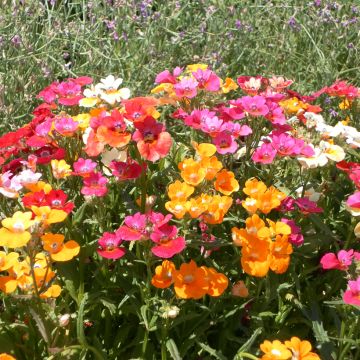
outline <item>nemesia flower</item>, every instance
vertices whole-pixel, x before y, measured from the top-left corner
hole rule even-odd
[[[112,161],[109,166],[112,171],[112,173],[117,179],[121,181],[126,180],[130,180],[138,178],[145,169],[147,164],[143,164],[144,166],[142,166],[136,162],[131,160],[129,160],[126,162]]]
[[[139,122],[135,123],[136,130],[133,136],[133,140],[137,142],[137,147],[141,155],[147,160],[154,162],[166,156],[170,149],[172,144],[172,140],[170,134],[166,132],[163,124],[157,122],[154,118],[150,117],[146,117],[141,123]]]
[[[47,233],[40,237],[43,243],[44,250],[48,252],[53,260],[62,262],[63,261],[68,261],[79,254],[80,248],[79,244],[73,240],[68,241],[64,243],[64,235],[58,234]]]
[[[152,278],[151,282],[153,286],[157,287],[162,289],[167,288],[174,282],[173,276],[176,271],[175,265],[170,261],[168,260],[164,260],[161,265],[157,266],[155,269],[155,274]]]
[[[239,184],[235,177],[234,173],[230,171],[225,170],[221,170],[223,171],[218,172],[214,184],[215,189],[225,195],[230,195],[234,192],[238,191],[239,189]]]
[[[350,280],[348,283],[348,290],[345,291],[343,296],[343,300],[346,304],[357,305],[355,306],[360,306],[360,276],[355,280]]]
[[[17,175],[16,176],[16,181],[22,185],[22,186],[26,186],[30,184],[34,184],[38,182],[42,175],[41,173],[35,173],[31,170],[27,169],[22,171]]]
[[[316,192],[314,188],[313,187],[306,189],[304,192],[304,197],[308,198],[311,201],[316,202],[320,199],[321,193]],[[295,190],[297,196],[300,197],[302,196],[303,191],[303,187],[301,186]]]
[[[215,92],[219,90],[220,88],[220,78],[214,73],[210,70],[206,69],[206,70],[199,69],[196,71],[191,73],[198,82],[198,88],[200,89],[204,88],[205,90]]]
[[[277,235],[275,241],[271,245],[270,269],[276,273],[281,274],[285,272],[288,268],[290,261],[290,255],[293,251],[292,245],[288,241],[288,237],[286,236]]]
[[[252,116],[262,116],[266,115],[269,111],[269,109],[266,104],[266,100],[265,98],[261,96],[256,95],[252,97],[250,96],[241,97],[240,102],[244,110],[245,111]]]
[[[6,171],[6,172],[0,175],[0,193],[6,197],[9,198],[17,198],[19,195],[19,190],[21,190],[23,186],[21,184],[18,178],[11,173],[11,171]]]
[[[194,191],[195,190],[193,186],[186,184],[188,183],[183,183],[177,180],[173,183],[170,184],[168,190],[168,195],[171,200],[186,201],[188,197],[192,195]]]
[[[256,95],[260,89],[262,84],[262,77],[261,77],[239,76],[241,77],[237,78],[237,82],[242,90],[248,94],[251,95]]]
[[[201,165],[201,163],[194,161],[191,157],[190,159],[186,159],[178,165],[178,166],[181,171],[180,175],[185,182],[190,185],[195,186],[199,185],[205,178],[207,171]]]
[[[238,86],[234,80],[230,78],[226,78],[224,82],[221,83],[221,89],[224,94],[230,93],[229,92],[237,89],[238,87]]]
[[[175,92],[178,97],[183,98],[181,97],[186,97],[190,99],[196,96],[197,94],[197,87],[199,83],[194,79],[190,77],[183,77],[180,81],[180,82],[174,85]]]
[[[5,253],[4,251],[0,251],[0,271],[5,271],[13,267],[14,265],[17,261],[19,257],[19,254],[16,252]]]
[[[26,212],[16,211],[11,218],[6,218],[1,221],[3,227],[0,230],[0,246],[6,246],[10,248],[22,247],[27,244],[31,237],[30,231],[26,231],[35,223],[31,220],[32,216],[32,212]]]
[[[131,216],[126,216],[124,222],[125,225],[120,226],[116,233],[121,239],[128,241],[141,240],[145,240],[149,239],[149,232],[147,227],[148,223],[148,216],[139,212]]]
[[[273,342],[266,340],[261,344],[260,343],[260,348],[265,354],[259,359],[264,360],[287,360],[291,358],[292,354],[290,350],[282,343],[278,340],[274,340]]]
[[[108,190],[106,186],[107,182],[108,184],[108,179],[101,175],[101,173],[96,172],[92,172],[88,177],[84,178],[84,185],[81,190],[81,194],[88,196],[96,196],[100,197],[105,196]]]
[[[192,259],[189,263],[185,263],[181,264],[180,269],[175,272],[173,276],[174,280],[174,287],[176,295],[180,298],[185,299],[199,299],[205,295],[209,288],[209,283],[207,277],[207,271],[202,267],[199,268]]]
[[[0,356],[0,360],[16,360],[14,357],[6,353],[1,353]]]
[[[234,139],[234,137],[224,132],[220,132],[222,133],[217,134],[215,138],[213,138],[213,142],[216,147],[218,153],[220,154],[235,153],[238,148],[238,145]]]
[[[225,291],[228,286],[228,279],[224,274],[220,273],[219,273],[213,268],[201,267],[204,268],[207,272],[207,276],[209,283],[209,287],[206,293],[211,296],[214,297],[219,297]]]
[[[77,130],[79,126],[78,122],[74,121],[71,117],[59,117],[61,118],[57,118],[54,122],[54,129],[63,136],[72,136]]]
[[[241,264],[244,271],[248,274],[257,277],[261,277],[266,276],[269,270],[270,266],[270,243],[266,240],[259,240],[255,242],[249,242],[248,245],[243,247],[241,251]]]
[[[340,250],[337,254],[337,255],[333,253],[327,253],[323,255],[320,261],[320,263],[323,269],[336,269],[346,271],[352,263],[354,255],[354,250],[350,249],[351,250]]]
[[[50,163],[52,159],[58,159],[56,160],[64,159],[66,153],[64,149],[52,146],[47,145],[47,146],[42,147],[35,151],[34,153],[37,157],[37,163],[40,164],[46,164]]]
[[[245,298],[249,296],[249,292],[245,284],[241,279],[240,281],[239,281],[233,285],[231,292],[232,295],[238,297]]]
[[[73,163],[74,173],[74,174],[82,177],[86,177],[90,175],[95,169],[97,165],[98,164],[90,159],[86,159],[80,158],[75,162]]]
[[[95,85],[95,92],[100,95],[100,98],[109,104],[112,105],[119,102],[123,99],[128,99],[130,96],[130,90],[127,88],[122,88],[118,89],[124,80],[120,78],[116,78],[112,75],[108,75],[105,79],[101,79],[101,82]]]
[[[320,149],[322,149],[326,157],[336,162],[340,162],[340,161],[344,160],[346,154],[345,153],[344,149],[337,145],[335,145],[325,141],[321,141],[319,145]]]
[[[311,352],[312,348],[312,346],[310,342],[305,340],[303,341],[301,340],[297,337],[292,337],[289,341],[285,341],[285,344],[288,349],[290,349],[293,355],[291,359],[298,360],[321,360],[319,356],[315,353]]]
[[[58,223],[64,221],[68,214],[65,211],[56,209],[52,209],[48,206],[41,206],[39,207],[34,205],[30,207],[32,211],[35,215],[35,219],[34,217],[35,222],[39,222],[40,223],[45,227],[54,223]]]
[[[287,218],[282,218],[281,221],[282,222],[290,226],[291,230],[291,234],[289,235],[288,239],[291,244],[296,246],[300,246],[303,244],[304,240],[304,238],[302,234],[301,233],[301,228],[297,226],[293,220],[285,219]]]
[[[126,252],[124,248],[120,248],[119,246],[122,242],[123,240],[119,237],[118,233],[113,233],[105,232],[103,235],[98,241],[99,248],[97,249],[97,253],[104,258],[116,260],[124,256]]]
[[[307,198],[298,198],[300,199],[296,199],[294,203],[296,204],[301,212],[306,215],[310,213],[319,213],[323,212],[323,209],[317,206],[316,202],[311,201]]]
[[[55,160],[51,160],[51,166],[53,175],[55,179],[62,179],[67,177],[71,175],[72,173],[71,166],[68,164],[67,164],[65,160],[59,160],[53,159]]]
[[[177,237],[177,228],[172,225],[164,224],[160,226],[156,226],[150,237],[153,242],[157,244],[156,246],[152,247],[151,251],[155,255],[162,258],[170,258],[176,254],[180,253],[184,249],[186,245],[184,237]]]
[[[276,149],[273,148],[272,144],[268,143],[263,143],[262,145],[255,150],[252,156],[252,160],[257,163],[268,164],[272,163],[277,153]]]

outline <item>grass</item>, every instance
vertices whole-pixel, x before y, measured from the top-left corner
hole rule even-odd
[[[314,2],[274,0],[214,1],[90,1],[38,1],[32,0],[21,2],[2,0],[2,12],[0,16],[0,114],[1,120],[0,131],[4,132],[30,120],[31,110],[36,103],[35,94],[56,79],[87,74],[99,78],[111,73],[123,77],[125,84],[137,94],[145,94],[153,84],[156,73],[163,69],[196,62],[207,62],[221,75],[263,75],[282,74],[306,85],[300,91],[319,88],[339,78],[346,78],[359,85],[360,58],[358,54],[359,28],[357,9],[347,1],[337,3],[333,2],[316,6]]]

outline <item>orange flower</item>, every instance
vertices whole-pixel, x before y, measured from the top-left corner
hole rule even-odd
[[[246,200],[241,202],[242,206],[251,214],[255,213],[258,209],[258,203],[256,199],[254,198],[248,197],[245,199]]]
[[[62,290],[60,286],[55,284],[53,285],[51,285],[46,291],[41,293],[40,296],[42,298],[55,298],[59,296]]]
[[[235,90],[239,87],[238,86],[234,80],[230,78],[226,78],[224,82],[222,80],[221,83],[221,88],[223,93],[228,93],[233,90]]]
[[[279,104],[287,114],[296,114],[299,110],[303,109],[307,109],[306,108],[307,105],[294,96],[293,98],[287,99],[279,102]]]
[[[249,243],[248,245],[243,247],[241,253],[241,264],[245,272],[250,275],[258,277],[264,277],[268,273],[270,264],[270,243],[265,240],[259,240]]]
[[[17,287],[17,281],[14,277],[10,276],[1,276],[0,279],[0,290],[7,294],[11,293],[15,291]]]
[[[16,360],[14,357],[8,354],[4,353],[3,353],[1,354],[0,355],[0,360]]]
[[[214,184],[215,189],[225,195],[230,195],[234,192],[239,190],[239,184],[235,177],[234,173],[230,171],[224,169],[216,175],[216,180]]]
[[[55,209],[52,209],[48,206],[43,206],[39,207],[35,206],[30,207],[35,215],[35,221],[41,222],[45,226],[47,226],[51,224],[60,222],[64,221],[68,214],[64,211]]]
[[[288,241],[288,236],[283,236],[277,235],[275,241],[271,245],[271,253],[270,266],[271,270],[278,274],[285,273],[288,268],[290,261],[290,255],[293,251],[292,245]]]
[[[157,287],[162,289],[167,288],[172,284],[174,280],[173,277],[174,272],[176,271],[174,263],[168,260],[164,260],[161,265],[157,266],[155,269],[155,274],[152,278],[151,282],[153,286]]]
[[[279,206],[281,202],[278,197],[275,193],[270,191],[266,191],[266,192],[258,196],[257,200],[257,204],[258,208],[262,213],[267,214],[273,209]]]
[[[220,273],[219,273],[213,268],[207,268],[203,266],[201,268],[205,269],[207,273],[208,280],[209,284],[209,287],[207,291],[207,294],[211,296],[216,297],[220,296],[225,290],[228,286],[228,279],[224,274]]]
[[[259,230],[258,235],[259,238],[269,238],[267,237],[273,238],[277,236],[275,235],[290,235],[291,233],[291,229],[289,225],[280,221],[276,222],[271,221],[270,219],[266,219],[270,227],[264,227],[263,229]]]
[[[297,337],[292,337],[290,341],[285,341],[285,345],[292,351],[293,355],[292,359],[297,360],[320,360],[320,357],[315,353],[311,352],[312,348],[312,346],[310,342],[306,340],[302,341]]]
[[[27,244],[31,237],[31,233],[26,230],[35,223],[31,220],[32,216],[32,212],[26,212],[16,211],[11,218],[7,218],[2,221],[3,228],[0,229],[0,246],[6,246],[12,248],[20,247]]]
[[[198,268],[195,262],[191,259],[190,263],[184,263],[180,266],[180,270],[175,271],[174,278],[174,287],[176,294],[179,298],[186,299],[198,299],[204,296],[207,292],[209,288],[209,284],[208,280],[207,271],[203,268]]]
[[[244,282],[240,280],[232,287],[232,291],[231,292],[233,296],[241,297],[244,298],[248,297],[249,293],[249,292]]]
[[[271,342],[267,340],[266,340],[260,345],[260,349],[265,353],[261,358],[261,360],[287,360],[291,358],[292,357],[292,353],[288,350],[286,346],[278,340]]]
[[[213,224],[218,224],[222,223],[224,217],[227,212],[231,206],[233,201],[231,197],[216,195],[212,197],[210,202],[209,202],[207,211],[203,214],[204,220],[206,223]]]
[[[203,198],[199,197],[195,198],[191,198],[188,202],[187,200],[186,207],[188,212],[192,218],[197,218],[208,209],[208,207],[207,203],[204,203]]]
[[[199,185],[204,179],[206,175],[206,169],[201,166],[200,163],[197,162],[192,159],[187,159],[185,160],[179,164],[179,168],[181,171],[181,176],[186,183],[195,186]]]
[[[189,185],[186,183],[181,182],[177,180],[173,183],[169,185],[168,191],[168,195],[171,200],[175,200],[181,202],[186,201],[188,197],[192,195],[194,191],[194,187]]]
[[[72,240],[68,241],[69,242],[64,243],[64,235],[58,234],[47,233],[41,237],[43,244],[44,250],[48,252],[53,260],[62,262],[63,261],[70,261],[73,257],[77,256],[80,250],[80,247],[78,243]]]
[[[181,202],[177,200],[173,200],[165,203],[165,208],[171,213],[178,219],[182,219],[185,215],[187,211],[187,202],[185,201],[181,201]]]
[[[245,188],[243,188],[243,192],[250,197],[255,199],[260,195],[264,193],[267,189],[266,185],[261,181],[260,181],[255,178],[250,178],[252,179],[247,180],[245,184]]]
[[[32,193],[39,192],[42,190],[46,193],[44,194],[48,194],[52,189],[51,185],[42,181],[38,181],[37,183],[33,184],[29,184],[25,185],[26,189],[30,190]],[[25,194],[25,196],[27,195],[29,194]]]
[[[222,163],[218,160],[216,156],[211,156],[213,157],[205,157],[201,159],[200,164],[206,171],[205,179],[208,180],[212,180],[216,175],[222,168],[223,167]]]

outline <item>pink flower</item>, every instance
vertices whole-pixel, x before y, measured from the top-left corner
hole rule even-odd
[[[255,150],[252,156],[252,160],[256,163],[268,164],[272,163],[277,153],[277,152],[270,143],[263,143],[260,147]]]
[[[224,132],[220,132],[213,140],[213,142],[215,145],[219,154],[235,153],[238,148],[238,146],[233,136]]]
[[[239,123],[235,123],[231,121],[227,121],[229,122],[224,123],[221,130],[231,135],[235,138],[237,138],[240,136],[242,137],[250,135],[252,132],[252,130],[249,126],[245,125],[240,125]]]
[[[296,204],[301,212],[306,215],[312,213],[319,213],[323,212],[323,209],[317,206],[316,202],[311,201],[307,198],[298,198],[300,199],[296,199],[294,203]]]
[[[185,77],[180,80],[180,82],[174,85],[176,96],[181,97],[194,98],[197,94],[197,90],[198,82],[194,79],[189,77]]]
[[[283,219],[282,217],[281,222],[285,223],[290,226],[291,230],[291,234],[289,236],[289,242],[294,245],[296,246],[300,246],[303,244],[304,240],[304,238],[302,234],[301,233],[301,228],[295,224],[296,223],[292,220],[284,218]]]
[[[81,90],[81,85],[80,85],[76,82],[70,79],[67,81],[62,82],[56,87],[56,91],[58,95],[58,103],[62,105],[71,106],[78,105],[80,100],[84,97],[83,96]]]
[[[143,157],[147,160],[154,162],[166,156],[170,149],[172,144],[172,140],[170,134],[165,131],[165,126],[157,121],[151,117],[146,117],[143,122],[139,122],[133,123],[137,129],[133,135],[133,140],[137,142],[137,147],[142,157]]]
[[[176,254],[180,253],[186,246],[184,237],[177,237],[177,228],[172,225],[164,224],[159,227],[157,226],[153,232],[150,237],[153,242],[158,244],[151,249],[153,254],[159,257],[164,258],[170,258]]]
[[[219,91],[220,87],[220,81],[219,77],[210,70],[206,69],[207,70],[198,69],[197,71],[192,73],[192,74],[198,82],[198,86],[199,88],[203,88],[206,90],[214,92]]]
[[[350,280],[348,283],[348,290],[346,290],[343,296],[343,299],[345,303],[353,305],[360,306],[360,277],[358,277],[357,280],[353,281]]]
[[[134,161],[121,162],[119,161],[112,161],[109,166],[112,171],[112,174],[117,177],[118,180],[129,180],[138,178],[141,174],[142,172],[144,167],[143,167],[136,162]]]
[[[267,105],[266,104],[266,99],[263,97],[257,95],[253,97],[249,96],[241,97],[240,102],[244,110],[248,113],[253,116],[262,116],[266,115],[269,111],[269,109]]]
[[[349,266],[352,264],[352,260],[354,255],[354,250],[350,249],[351,250],[340,250],[337,255],[333,253],[328,253],[323,256],[320,261],[320,265],[321,264],[323,269],[333,269],[344,270],[342,271],[348,270]]]
[[[265,118],[269,120],[271,123],[279,125],[285,125],[286,123],[286,119],[282,109],[277,103],[268,101],[267,104],[269,111],[265,116]]]
[[[70,117],[60,117],[62,118],[57,118],[54,123],[54,127],[57,132],[64,136],[72,136],[77,130],[79,126],[79,123],[75,121]]]
[[[288,196],[281,202],[281,203],[278,209],[278,210],[282,212],[286,212],[293,211],[294,209],[295,200],[292,197]]]
[[[280,156],[289,156],[296,155],[300,153],[302,147],[299,142],[297,142],[295,138],[294,138],[290,135],[286,133],[282,133],[278,135],[275,134],[271,135],[272,142],[271,144],[272,146],[277,152]]]
[[[219,113],[219,117],[225,121],[238,120],[242,119],[246,116],[241,106],[237,101],[238,100],[234,101],[230,100],[230,103],[235,106],[231,107],[219,106],[217,109]]]
[[[184,119],[184,123],[187,125],[192,127],[196,129],[200,129],[203,124],[213,118],[216,117],[214,112],[207,109],[202,109],[204,110],[193,110],[190,115],[186,115]]]
[[[122,240],[117,234],[106,232],[105,232],[102,237],[98,240],[99,249],[97,249],[97,253],[101,256],[108,259],[118,259],[125,255],[126,252],[124,248],[120,248],[119,246],[122,242]]]
[[[347,199],[346,204],[349,208],[354,209],[355,209],[358,211],[360,211],[360,191],[357,191]]]
[[[217,135],[217,133],[221,132],[223,123],[223,120],[220,120],[218,117],[214,116],[215,117],[205,117],[202,122],[201,125],[201,130],[206,133],[213,137]]]
[[[155,83],[159,84],[162,83],[167,83],[176,84],[176,78],[182,73],[183,69],[184,68],[176,67],[173,71],[172,75],[169,70],[165,70],[157,75],[155,81]]]
[[[88,177],[95,169],[97,165],[95,162],[90,159],[86,159],[80,158],[73,164],[74,172],[74,174],[80,176],[84,177]]]
[[[93,196],[92,195],[100,197],[105,196],[107,192],[107,189],[106,184],[108,183],[108,179],[101,175],[101,173],[95,172],[91,172],[88,177],[84,178],[84,185],[81,190],[81,194],[88,196]]]
[[[6,197],[11,198],[15,198],[19,196],[18,191],[22,189],[22,186],[18,178],[14,176],[13,175],[10,171],[6,171],[6,172],[0,175],[0,193]]]
[[[145,240],[149,238],[149,235],[147,227],[147,215],[146,215],[139,212],[131,216],[126,216],[124,221],[125,225],[120,226],[116,233],[118,236],[127,241],[141,240]]]

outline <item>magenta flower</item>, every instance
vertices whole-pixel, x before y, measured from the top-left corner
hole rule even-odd
[[[220,81],[219,77],[210,70],[206,69],[207,70],[198,69],[197,71],[192,73],[192,74],[198,82],[198,87],[200,88],[204,88],[205,90],[214,92],[219,91],[220,87]]]
[[[74,175],[77,175],[83,177],[88,177],[95,169],[97,165],[95,162],[90,159],[86,159],[80,158],[73,164],[74,171]]]
[[[217,152],[220,154],[235,153],[238,148],[238,145],[234,139],[234,137],[229,134],[225,132],[220,132],[222,133],[217,134],[215,138],[214,137],[213,142],[217,149]]]
[[[292,197],[288,196],[284,199],[283,199],[278,209],[281,212],[286,212],[293,211],[294,209],[295,200]]]
[[[269,111],[265,116],[265,118],[269,120],[272,124],[281,125],[285,125],[286,123],[286,119],[282,109],[277,103],[273,102],[267,102],[267,104]]]
[[[159,227],[157,226],[153,232],[150,237],[153,242],[158,244],[151,249],[153,254],[159,257],[164,258],[170,258],[176,254],[180,253],[184,249],[186,245],[184,237],[177,237],[177,228],[172,225],[164,224]]]
[[[345,303],[353,305],[360,306],[360,277],[358,277],[357,280],[353,281],[350,280],[348,283],[348,290],[346,290],[343,296],[343,299]]]
[[[300,199],[296,199],[294,203],[296,204],[301,212],[306,215],[312,213],[319,213],[323,212],[323,209],[317,206],[316,202],[311,201],[307,198],[298,198]]]
[[[180,82],[174,85],[176,96],[181,97],[192,98],[196,96],[197,94],[197,89],[198,83],[195,79],[188,77],[183,77]]]
[[[170,70],[164,70],[164,71],[160,73],[156,76],[155,83],[159,84],[163,83],[167,83],[176,84],[176,77],[172,75],[169,71]]]
[[[266,99],[263,97],[257,95],[253,97],[249,96],[241,97],[240,102],[244,110],[248,113],[253,116],[264,116],[269,112],[269,108],[266,104]]]
[[[272,163],[274,159],[276,156],[277,152],[270,143],[263,143],[260,147],[255,150],[252,156],[252,160],[256,163],[268,164]]]
[[[250,135],[252,133],[252,129],[249,126],[245,125],[240,125],[239,123],[235,123],[231,121],[227,121],[229,122],[224,123],[221,130],[231,135],[235,138],[238,138],[239,136],[243,136],[242,137]]]
[[[54,127],[57,132],[64,136],[72,136],[77,130],[79,126],[79,123],[75,121],[70,117],[60,117],[62,118],[57,118],[54,123]]]
[[[353,258],[354,254],[354,250],[350,249],[351,250],[340,250],[337,255],[333,253],[327,253],[321,258],[320,263],[323,269],[336,269],[346,271],[352,263]]]
[[[216,109],[219,111],[219,116],[222,120],[226,121],[237,120],[243,119],[245,116],[245,114],[240,104],[236,102],[232,102],[230,99],[230,103],[234,105],[235,106],[231,107],[220,106]]]
[[[106,183],[107,184],[108,183],[108,179],[101,175],[101,173],[95,172],[91,172],[88,177],[84,178],[84,185],[81,190],[81,193],[86,196],[96,196],[101,197],[106,195],[107,191]]]
[[[101,256],[108,259],[118,259],[124,256],[126,252],[124,248],[120,248],[119,246],[122,242],[122,240],[117,234],[106,232],[105,232],[101,238],[98,241],[99,248],[97,249],[97,253]]]
[[[304,237],[303,236],[301,233],[301,228],[295,224],[296,223],[292,220],[284,218],[283,219],[282,217],[281,222],[285,223],[290,226],[291,230],[291,234],[289,236],[289,242],[294,245],[296,246],[300,246],[302,245],[304,241]]]
[[[70,79],[68,81],[60,82],[56,88],[56,90],[58,97],[58,103],[62,105],[71,106],[78,105],[80,101],[83,97],[81,89],[81,85],[74,81]]]
[[[358,211],[360,211],[360,191],[357,191],[347,199],[346,204],[349,208],[353,208],[357,210]]]

